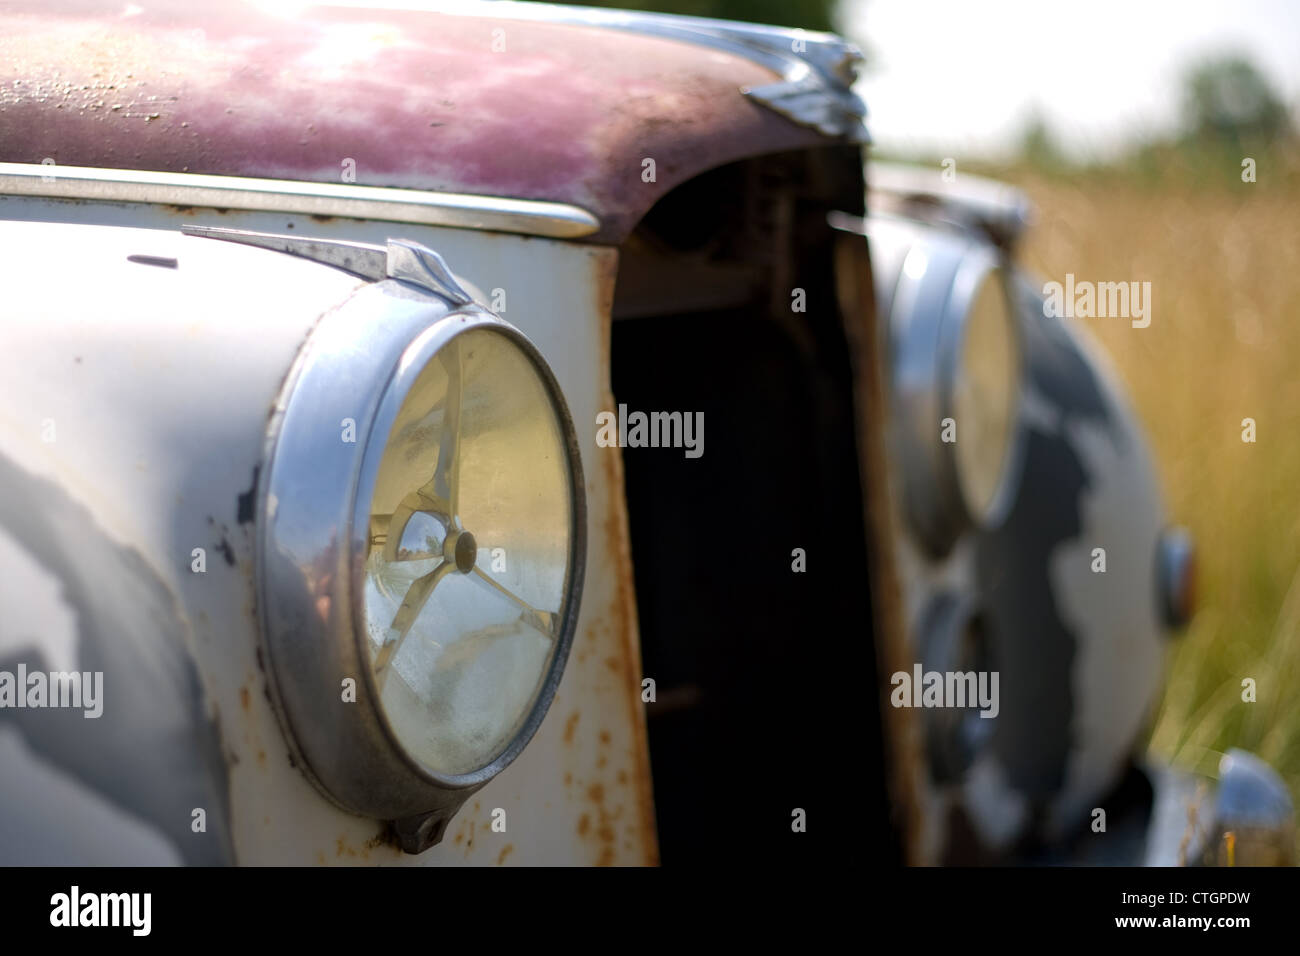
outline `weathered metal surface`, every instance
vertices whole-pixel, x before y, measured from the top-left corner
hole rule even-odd
[[[125,230],[48,222],[0,222],[5,277],[22,275],[0,306],[0,450],[26,472],[51,483],[93,516],[105,538],[139,555],[171,594],[202,684],[203,711],[218,725],[229,789],[229,831],[236,861],[252,863],[516,864],[643,863],[655,860],[655,839],[639,695],[639,665],[621,485],[597,455],[594,419],[607,400],[607,363],[602,348],[614,251],[473,231],[410,227],[401,235],[442,252],[460,282],[478,302],[497,306],[539,346],[562,385],[580,434],[589,508],[589,569],[573,654],[546,720],[522,756],[461,809],[440,846],[417,857],[406,857],[384,840],[381,823],[348,815],[325,800],[294,765],[272,710],[256,641],[251,506],[268,413],[292,360],[317,315],[344,297],[359,281],[325,266],[263,250],[174,233],[182,220],[381,244],[392,231],[383,224],[254,214],[215,214],[148,207],[152,229]],[[142,207],[23,199],[0,201],[0,217],[140,221]],[[130,255],[176,259],[175,269],[128,262]],[[207,572],[191,573],[191,549],[207,548]],[[41,442],[41,424],[47,417],[58,423],[57,441]],[[76,261],[79,281],[70,285],[60,270],[62,261]],[[492,830],[495,808],[506,810],[506,832]],[[102,721],[114,714],[110,696]]]
[[[893,823],[899,834],[904,860],[911,864],[922,862],[920,843],[922,816],[918,795],[924,784],[921,756],[924,750],[920,724],[909,711],[886,706],[890,691],[889,676],[909,666],[902,593],[893,544],[902,532],[894,471],[886,454],[887,356],[884,352],[868,246],[862,237],[847,234],[836,237],[835,258],[837,291],[855,374],[855,411],[859,423],[857,436],[862,475],[866,476],[863,488],[874,614],[875,649],[878,678],[875,692],[881,711]]]
[[[597,241],[618,242],[665,191],[699,172],[745,156],[829,142],[823,135],[781,117],[740,93],[781,79],[774,71],[740,56],[675,40],[577,26],[420,12],[316,8],[288,17],[245,3],[203,9],[175,0],[136,6],[81,4],[52,8],[36,0],[21,0],[0,12],[0,161],[151,170],[337,183],[354,171],[355,183],[573,203],[601,219]],[[654,181],[648,181],[647,160],[654,160]]]
[[[511,19],[576,24],[677,39],[743,56],[770,67],[782,76],[782,81],[759,88],[745,88],[745,95],[801,125],[811,127],[827,135],[867,142],[865,105],[851,89],[864,56],[856,47],[836,35],[721,19],[509,0],[460,0],[440,8]]]

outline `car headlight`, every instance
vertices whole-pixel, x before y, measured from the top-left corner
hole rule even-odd
[[[400,844],[413,853],[435,844],[463,801],[512,761],[540,725],[562,674],[577,618],[585,557],[585,502],[576,436],[558,385],[540,354],[518,329],[465,299],[457,301],[391,278],[364,287],[321,321],[310,337],[272,415],[265,472],[259,485],[259,597],[273,700],[296,759],[327,797],[353,813],[393,822]],[[390,272],[418,277],[419,250],[389,244]]]
[[[1019,386],[1020,347],[1002,270],[996,269],[983,273],[966,313],[957,359],[951,381],[951,411],[953,420],[963,432],[953,444],[958,484],[966,510],[981,524],[999,512],[998,493],[1002,487],[1015,426]]]
[[[1008,293],[1006,268],[995,248],[954,237],[941,237],[912,248],[905,260],[893,301],[894,387],[903,475],[904,507],[914,531],[930,552],[941,556],[965,529],[994,526],[1009,508],[1016,483],[1021,445],[1020,413],[1023,349],[1018,317]]]
[[[360,585],[361,639],[371,662],[370,681],[388,724],[403,749],[424,766],[441,774],[465,775],[491,763],[510,741],[538,693],[557,648],[573,534],[571,475],[561,417],[535,361],[516,340],[490,324],[467,329],[453,319],[452,338],[434,328],[387,390],[364,459],[355,523],[371,528]]]

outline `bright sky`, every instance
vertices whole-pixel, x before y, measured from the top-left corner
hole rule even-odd
[[[844,32],[865,49],[871,62],[859,89],[870,110],[868,123],[875,141],[884,150],[947,155],[996,154],[1016,142],[1026,117],[1038,106],[1065,147],[1105,155],[1136,133],[1172,129],[1178,118],[1181,68],[1204,55],[1230,49],[1247,53],[1294,109],[1300,101],[1300,0],[969,0],[842,0]]]

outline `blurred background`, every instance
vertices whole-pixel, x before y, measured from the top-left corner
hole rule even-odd
[[[1028,0],[691,0],[619,1],[603,4],[838,31],[862,47],[868,62],[860,84],[878,157],[933,165],[955,159],[957,171],[989,175],[1020,185],[1037,205],[1038,218],[1020,252],[1023,263],[1044,276],[1076,275],[1152,282],[1153,321],[1145,330],[1108,319],[1082,320],[1108,352],[1151,436],[1172,520],[1190,526],[1199,548],[1199,613],[1171,650],[1167,684],[1150,733],[1156,754],[1189,770],[1213,776],[1221,753],[1234,745],[1254,751],[1278,769],[1300,801],[1300,280],[1300,4],[1287,0],[1039,3]],[[1257,702],[1242,703],[1242,679],[1256,680]],[[1257,421],[1257,443],[1243,443],[1241,421]],[[1243,182],[1243,159],[1254,159],[1254,183]]]

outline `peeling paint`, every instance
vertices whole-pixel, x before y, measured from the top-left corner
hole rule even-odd
[[[38,563],[60,579],[70,606],[77,610],[77,670],[103,673],[103,713],[97,720],[84,720],[81,711],[62,709],[39,711],[8,709],[0,711],[0,725],[16,726],[30,749],[80,784],[165,834],[185,862],[208,865],[230,861],[233,853],[227,821],[229,793],[217,721],[210,713],[188,645],[186,627],[174,594],[139,554],[108,540],[91,514],[57,485],[28,474],[0,454],[0,523]],[[50,648],[39,640],[3,668],[21,661],[41,670]],[[7,846],[5,856],[15,861],[41,860],[37,847]],[[207,832],[195,835],[190,826],[192,807],[207,808]]]

